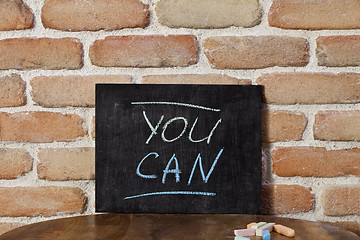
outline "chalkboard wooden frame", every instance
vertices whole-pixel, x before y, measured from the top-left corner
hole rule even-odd
[[[236,213],[259,214],[261,203],[261,100],[261,86],[245,85],[177,85],[172,84],[160,85],[114,84],[96,84],[96,212],[132,213]]]

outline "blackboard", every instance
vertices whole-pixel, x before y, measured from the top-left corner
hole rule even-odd
[[[132,213],[239,213],[256,214],[260,213],[261,197],[261,86],[209,85],[176,85],[96,84],[96,212]]]

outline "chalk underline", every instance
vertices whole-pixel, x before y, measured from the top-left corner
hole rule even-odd
[[[211,111],[220,112],[221,110],[219,109],[211,108],[203,106],[191,104],[175,102],[131,102],[132,105],[146,105],[144,104],[151,105],[155,104],[162,105],[172,105],[183,106],[192,108],[196,108]]]
[[[130,196],[129,197],[125,197],[124,200],[125,200],[142,197],[157,195],[194,195],[211,196],[215,196],[216,194],[217,193],[205,192],[201,192],[183,191],[169,191],[165,192],[155,192],[142,194]]]

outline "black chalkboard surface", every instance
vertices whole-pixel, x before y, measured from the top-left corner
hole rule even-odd
[[[96,212],[134,213],[241,213],[256,214],[260,213],[261,197],[261,86],[207,85],[164,85],[96,84]]]

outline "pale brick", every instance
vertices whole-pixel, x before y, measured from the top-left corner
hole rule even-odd
[[[26,105],[27,100],[25,95],[26,85],[25,83],[19,75],[13,74],[14,75],[8,76],[0,77],[0,107],[14,107]]]
[[[360,223],[358,222],[347,221],[329,222],[321,221],[327,224],[331,224],[341,228],[343,228],[356,234],[360,236]]]
[[[7,217],[18,217],[25,216],[29,217],[42,216],[53,216],[61,214],[68,214],[81,213],[85,210],[86,198],[84,193],[81,189],[73,187],[67,187],[48,186],[44,187],[0,187],[0,216]]]
[[[66,180],[93,180],[95,175],[95,152],[94,148],[59,148],[51,149],[45,148],[47,149],[40,149],[38,157],[39,157],[39,162],[37,168],[38,177],[41,179],[61,181]]]
[[[32,27],[34,17],[33,16],[31,9],[25,4],[24,4],[22,0],[4,0],[0,1],[0,31],[19,30],[28,29]]]
[[[224,28],[232,26],[243,27],[252,27],[260,23],[261,19],[261,11],[258,0],[224,0],[220,1],[216,0],[184,0],[180,1],[176,0],[160,0],[156,5],[155,9],[158,17],[161,24],[171,27],[181,28],[179,27],[192,28]]]
[[[45,27],[59,30],[80,31],[88,30],[92,31],[101,30],[117,30],[125,28],[133,28],[137,27],[144,28],[149,24],[149,16],[148,5],[143,4],[138,0],[89,0],[85,1],[81,0],[68,0],[64,1],[52,0],[46,0],[46,1],[42,9],[42,22]]]
[[[307,119],[303,113],[288,111],[263,111],[263,142],[272,142],[289,141],[293,140],[294,141],[298,141],[302,139],[302,136],[307,125]]]
[[[360,74],[354,73],[341,73],[337,74],[331,73],[317,73],[295,72],[293,73],[274,73],[264,74],[258,78],[257,83],[264,86],[265,102],[267,103],[282,104],[328,104],[351,103],[356,103],[360,102]]]
[[[1,235],[7,232],[20,227],[25,225],[26,224],[18,223],[14,223],[0,222],[0,235]]]
[[[207,38],[204,43],[204,51],[213,68],[222,69],[256,69],[276,66],[287,67],[293,67],[306,66],[309,61],[309,57],[307,40],[303,38],[299,38],[283,36],[219,36]]]
[[[360,141],[360,111],[320,111],[315,115],[314,134],[314,138],[318,140],[324,140],[347,141]]]
[[[352,149],[330,150],[320,147],[279,147],[272,151],[273,168],[273,172],[279,176],[284,177],[292,177],[296,176],[307,177],[333,177],[353,175],[360,176],[360,148]]]
[[[353,185],[347,184],[349,185],[329,185],[324,187],[321,196],[321,202],[323,209],[323,213],[328,216],[335,216],[356,215],[360,215],[360,185]]]
[[[360,28],[360,2],[357,0],[312,0],[274,0],[269,12],[268,19],[270,26],[288,29],[306,29],[310,30],[333,29],[355,29]]]
[[[103,40],[97,40],[91,45],[89,55],[93,64],[102,67],[183,67],[197,63],[198,59],[197,39],[192,35],[169,35],[165,36],[161,35],[133,35],[131,36],[113,36],[107,37]]]
[[[20,149],[4,148],[0,149],[0,179],[15,179],[20,176],[32,170],[32,167],[33,161],[29,154],[26,150]]]
[[[319,37],[316,39],[317,47],[316,51],[318,59],[318,64],[321,66],[335,67],[356,66],[360,66],[360,36],[355,36],[335,36]]]
[[[147,84],[203,84],[238,85],[246,85],[251,84],[251,81],[247,79],[240,79],[232,77],[226,75],[216,74],[174,74],[172,75],[150,75],[142,77],[142,83]]]
[[[72,141],[79,137],[84,137],[86,133],[82,126],[83,120],[78,115],[72,114],[68,114],[64,115],[60,113],[46,112],[30,112],[4,113],[0,113],[0,140],[3,141],[26,142],[42,142],[65,141]]]
[[[49,38],[16,38],[12,39],[8,39],[0,40],[0,69],[16,69],[20,70],[27,69],[78,69],[82,67],[82,45],[78,39],[70,38],[51,39]]]
[[[292,214],[300,212],[307,212],[313,210],[314,196],[311,192],[311,189],[296,185],[263,185],[262,192],[262,214]]]
[[[50,107],[62,107],[66,106],[83,107],[95,107],[95,83],[131,83],[131,76],[119,75],[118,76],[112,75],[96,75],[94,76],[45,76],[35,77],[31,82],[33,100],[41,106]]]

